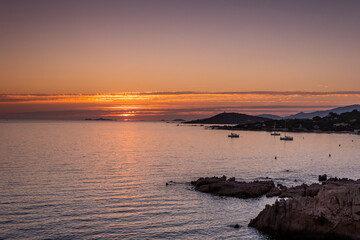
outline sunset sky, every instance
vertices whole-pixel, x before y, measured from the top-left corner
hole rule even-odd
[[[194,1],[180,0],[142,0],[117,1],[113,0],[61,1],[37,0],[32,1],[0,0],[0,118],[53,119],[82,119],[86,117],[106,116],[123,120],[155,120],[179,117],[188,119],[212,115],[225,110],[252,114],[269,113],[284,115],[301,111],[310,111],[360,103],[360,1],[351,0],[337,1],[274,1],[198,0]]]

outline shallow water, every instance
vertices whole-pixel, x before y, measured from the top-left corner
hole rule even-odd
[[[176,124],[136,122],[50,121],[0,121],[0,239],[194,239],[267,239],[267,237],[247,226],[248,222],[258,214],[266,204],[275,202],[275,198],[261,198],[249,200],[221,197],[195,192],[188,182],[202,176],[233,176],[238,179],[249,180],[268,177],[287,186],[316,182],[319,174],[357,179],[360,168],[360,136],[344,134],[326,134],[292,133],[294,142],[284,142],[266,132],[240,132],[240,139],[231,139],[227,137],[228,132],[220,130],[207,130],[202,127],[186,126],[176,126]],[[165,186],[169,180],[176,181],[175,185]],[[240,230],[230,227],[236,223],[240,225]]]

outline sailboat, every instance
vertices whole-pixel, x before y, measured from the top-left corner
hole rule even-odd
[[[275,131],[276,127],[276,123],[275,121],[274,126],[273,133],[272,131],[270,135],[275,136],[280,136],[280,133],[279,133]]]
[[[233,138],[239,138],[239,134],[236,134],[232,132],[228,135],[228,137]]]
[[[280,137],[280,140],[289,141],[293,141],[293,137],[291,136],[287,136],[286,133],[286,131],[284,137]],[[286,130],[286,119],[285,121],[285,132]]]

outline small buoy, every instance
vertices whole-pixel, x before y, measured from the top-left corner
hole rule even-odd
[[[329,157],[331,157],[331,154],[329,154]]]
[[[277,158],[277,156],[275,156],[275,161]]]
[[[341,147],[341,144],[339,144],[339,147]]]

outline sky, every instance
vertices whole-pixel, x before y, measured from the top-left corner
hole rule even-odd
[[[170,118],[175,116],[190,117],[211,115],[219,111],[234,111],[252,114],[271,113],[285,115],[290,112],[307,111],[359,103],[360,78],[360,1],[345,0],[341,1],[307,1],[201,0],[194,1],[180,0],[125,0],[121,1],[109,0],[66,1],[42,0],[25,1],[15,0],[0,0],[0,118],[58,118],[75,119],[87,116],[108,116],[140,120]],[[143,111],[130,113],[134,106]],[[41,100],[32,100],[42,95]],[[88,96],[85,104],[83,95]],[[110,102],[106,96],[113,96]],[[123,109],[114,113],[113,109]]]

